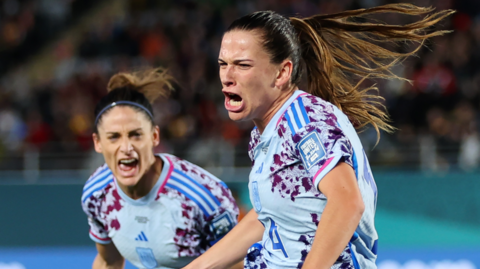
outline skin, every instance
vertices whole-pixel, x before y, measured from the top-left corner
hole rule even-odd
[[[280,64],[271,63],[269,54],[262,48],[259,32],[253,31],[233,31],[225,34],[223,38],[218,60],[220,68],[220,79],[223,87],[222,91],[228,100],[227,93],[233,93],[238,95],[242,98],[243,108],[239,111],[232,111],[227,107],[230,118],[235,121],[253,121],[258,128],[262,132],[270,120],[297,88],[289,82],[293,65],[291,61],[287,59]]]
[[[255,31],[235,31],[224,34],[219,56],[220,76],[224,93],[233,93],[241,96],[243,104],[239,110],[232,109],[226,104],[231,119],[235,121],[252,120],[261,133],[275,114],[298,87],[290,83],[292,68],[292,62],[288,59],[279,64],[272,64],[268,54],[262,47],[259,33]],[[341,162],[326,175],[319,183],[318,188],[327,198],[327,203],[318,226],[312,248],[308,255],[302,268],[330,268],[334,263],[348,243],[358,225],[364,210],[364,205],[353,168],[345,163]],[[261,240],[265,229],[258,219],[256,212],[251,210],[244,219],[221,240],[204,254],[188,265],[185,269],[207,269],[226,268],[230,265],[244,258],[250,246]],[[227,103],[229,98],[226,94]]]
[[[146,195],[153,187],[157,181],[162,170],[163,164],[161,159],[155,157],[152,149],[159,144],[160,140],[159,130],[158,126],[153,126],[145,113],[136,110],[128,106],[116,106],[108,111],[102,116],[98,126],[97,125],[98,133],[92,135],[96,152],[103,154],[105,161],[111,170],[116,179],[117,184],[122,190],[126,194],[133,199],[137,199]],[[96,269],[123,269],[125,261],[113,243],[107,244],[102,244],[96,243],[98,253],[91,268]],[[138,159],[138,164],[136,170],[127,176],[121,170],[119,164],[119,160],[133,158]]]
[[[118,185],[122,190],[126,194],[133,199],[137,199],[146,195],[153,187],[156,183],[160,175],[163,165],[162,160],[154,156],[152,149],[159,144],[160,139],[158,126],[152,126],[151,122],[145,114],[134,109],[128,106],[117,106],[108,111],[103,115],[97,128],[99,134],[93,134],[93,139],[96,151],[103,154],[105,161],[114,174]],[[98,253],[93,263],[92,269],[123,269],[125,265],[125,260],[121,255],[113,243],[105,244],[96,243]],[[137,172],[130,176],[123,176],[119,168],[118,161],[126,158],[136,158],[139,160]],[[238,269],[243,268],[243,263],[232,264],[231,269]]]
[[[125,265],[125,259],[121,255],[113,243],[110,243],[106,245],[102,244],[96,243],[96,246],[98,253],[93,262],[92,269],[123,269]]]
[[[156,158],[152,149],[159,144],[160,140],[159,130],[158,126],[153,126],[145,114],[128,106],[116,106],[103,115],[97,128],[99,133],[92,135],[96,152],[103,154],[105,161],[113,173],[120,188],[129,196],[135,200],[146,195],[150,191],[157,181],[161,171],[162,166],[162,162],[160,158]],[[133,175],[125,176],[121,171],[119,164],[119,160],[134,158],[138,159],[137,171]]]

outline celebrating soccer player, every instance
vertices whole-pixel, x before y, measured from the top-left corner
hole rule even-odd
[[[181,268],[201,254],[230,230],[237,222],[238,209],[230,191],[224,183],[200,167],[169,154],[153,154],[153,148],[159,144],[159,127],[155,125],[151,102],[161,95],[166,97],[171,88],[170,76],[163,71],[157,69],[133,74],[120,73],[113,76],[108,85],[108,94],[101,99],[95,110],[95,128],[93,139],[96,151],[103,154],[105,162],[87,181],[83,190],[82,201],[83,209],[88,217],[91,239],[96,242],[98,254],[93,263],[93,269],[112,268],[124,268],[125,258],[139,268]]]
[[[240,18],[233,22],[224,34],[219,55],[220,75],[225,97],[225,105],[231,119],[235,121],[252,120],[256,126],[252,131],[249,152],[253,164],[249,179],[249,191],[253,208],[234,229],[208,251],[185,268],[192,269],[223,268],[245,257],[245,268],[376,268],[377,242],[378,237],[374,225],[377,191],[368,160],[355,130],[370,124],[377,130],[393,131],[386,112],[382,109],[379,96],[373,93],[374,87],[362,88],[364,78],[399,78],[389,71],[394,64],[416,52],[427,38],[440,35],[446,31],[424,31],[453,12],[449,10],[432,14],[408,25],[391,25],[365,19],[366,15],[391,12],[409,15],[421,15],[432,12],[432,8],[422,8],[407,4],[393,4],[373,8],[348,11],[327,15],[317,15],[306,18],[287,18],[272,11],[261,11]],[[400,53],[385,49],[380,45],[405,41],[419,42],[412,52]],[[303,91],[299,89],[303,65],[306,70],[308,85]],[[359,21],[353,17],[363,17]]]

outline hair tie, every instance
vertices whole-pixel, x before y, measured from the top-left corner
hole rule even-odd
[[[153,116],[151,112],[145,107],[142,105],[135,102],[127,101],[116,101],[105,107],[99,112],[95,120],[95,126],[97,126],[98,122],[98,121],[103,113],[107,110],[117,105],[129,105],[137,107],[145,111],[150,117],[153,121]]]

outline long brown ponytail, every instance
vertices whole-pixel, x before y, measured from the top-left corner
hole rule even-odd
[[[279,63],[286,59],[292,59],[293,67],[291,82],[296,86],[300,83],[302,71],[301,61],[304,62],[308,79],[308,86],[306,91],[332,103],[341,109],[349,118],[356,128],[360,129],[371,123],[378,133],[380,129],[391,133],[395,128],[389,124],[389,117],[382,103],[382,97],[377,94],[378,89],[374,86],[362,88],[362,82],[366,79],[382,78],[407,80],[392,73],[391,67],[417,52],[428,38],[445,34],[450,31],[426,31],[432,26],[453,13],[453,10],[445,10],[432,14],[433,8],[418,7],[411,4],[390,4],[372,8],[347,11],[334,14],[318,15],[305,18],[292,17],[288,19],[272,11],[264,11],[252,13],[233,22],[227,31],[236,30],[250,30],[261,29],[264,47],[270,55],[272,63]],[[362,18],[377,13],[396,13],[408,15],[429,15],[415,22],[405,25],[391,25],[379,22],[355,22],[354,18]],[[417,44],[412,51],[403,53],[393,51],[380,46],[390,43],[397,43],[411,41]]]
[[[422,15],[433,12],[433,8],[418,7],[410,4],[392,4],[372,8],[348,11],[327,15],[318,15],[302,19],[293,17],[290,20],[297,32],[301,46],[302,55],[308,76],[308,92],[336,105],[347,115],[357,128],[361,128],[371,123],[377,131],[381,129],[391,133],[394,129],[388,122],[388,117],[381,102],[382,97],[372,93],[372,90],[379,90],[374,86],[363,88],[359,87],[366,78],[398,79],[405,80],[391,72],[391,67],[419,50],[426,39],[447,33],[450,31],[435,31],[427,32],[426,29],[453,13],[453,10],[445,10],[430,15],[416,22],[405,25],[390,25],[381,23],[353,22],[350,18],[361,17],[377,13],[397,13],[409,15]],[[412,41],[418,44],[411,52],[399,53],[384,48],[377,43],[395,43]],[[355,76],[360,79],[355,85],[351,79]]]

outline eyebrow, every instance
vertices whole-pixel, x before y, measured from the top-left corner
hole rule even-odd
[[[235,61],[234,59],[233,64],[239,64],[241,62],[246,62],[244,61],[249,62],[253,62],[253,60],[247,59],[238,59],[236,60]],[[219,58],[218,61],[221,62],[225,62],[224,60]]]
[[[143,129],[141,128],[136,128],[138,129],[131,130],[128,132],[129,134],[133,132],[141,131]],[[120,132],[106,132],[106,134],[117,134]]]

